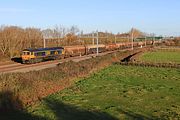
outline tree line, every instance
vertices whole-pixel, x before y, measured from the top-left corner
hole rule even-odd
[[[21,51],[26,48],[38,48],[43,47],[43,41],[44,37],[47,41],[51,41],[56,42],[53,44],[60,45],[68,45],[75,44],[74,42],[77,38],[77,34],[79,31],[79,29],[75,26],[69,27],[71,28],[67,28],[60,26],[56,26],[50,29],[50,28],[43,30],[36,28],[31,27],[27,28],[24,28],[16,26],[6,26],[2,25],[1,27],[0,25],[0,56],[5,57],[9,57],[11,58],[16,56],[20,56]]]

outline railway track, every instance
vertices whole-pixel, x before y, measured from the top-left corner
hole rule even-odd
[[[55,67],[57,64],[69,61],[79,62],[80,61],[92,58],[93,57],[97,55],[95,54],[89,54],[91,55],[81,56],[72,57],[68,58],[59,60],[52,61],[48,61],[34,64],[29,64],[13,63],[9,62],[9,64],[0,64],[0,74],[8,73],[19,72],[23,72],[36,71],[44,69],[49,68]],[[111,53],[116,52],[118,51],[107,51],[109,52],[99,53],[99,56],[101,56]],[[125,51],[125,50],[121,50],[121,51]],[[130,49],[125,49],[128,50]]]

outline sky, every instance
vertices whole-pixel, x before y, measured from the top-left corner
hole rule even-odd
[[[170,36],[168,35],[180,36],[180,0],[0,0],[0,25],[14,25],[22,27],[35,27],[43,29],[52,27],[56,25],[61,25],[65,27],[69,27],[73,25],[77,26],[80,29],[87,33],[97,30],[100,31],[106,31],[114,33],[123,32],[128,32],[132,28],[136,28],[144,32],[150,33],[154,33],[157,35]]]

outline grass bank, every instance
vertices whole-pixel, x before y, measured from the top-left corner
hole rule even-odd
[[[73,86],[55,94],[53,94],[45,98],[39,103],[29,109],[29,113],[35,116],[39,116],[51,120],[51,119],[72,120],[70,119],[77,120],[100,120],[133,119],[131,120],[138,119],[136,120],[143,119],[180,119],[180,86],[179,88],[180,80],[180,69],[158,68],[153,68],[126,66],[117,65],[113,65],[97,73],[93,73],[90,77],[78,80]]]
[[[141,61],[149,62],[162,63],[176,63],[180,64],[180,51],[176,50],[178,51],[174,51],[160,50],[156,50],[154,51],[145,52],[142,56],[139,57],[140,62]]]

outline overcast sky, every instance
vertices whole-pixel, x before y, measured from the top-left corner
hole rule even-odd
[[[23,27],[27,27],[31,26],[41,28],[46,28],[51,27],[55,25],[62,25],[66,27],[73,25],[75,25],[86,32],[90,32],[94,30],[104,31],[106,30],[114,33],[121,32],[125,32],[129,31],[132,27],[140,29],[142,31],[150,33],[155,33],[159,35],[180,35],[180,0],[0,0],[0,24],[7,25],[15,25]]]

